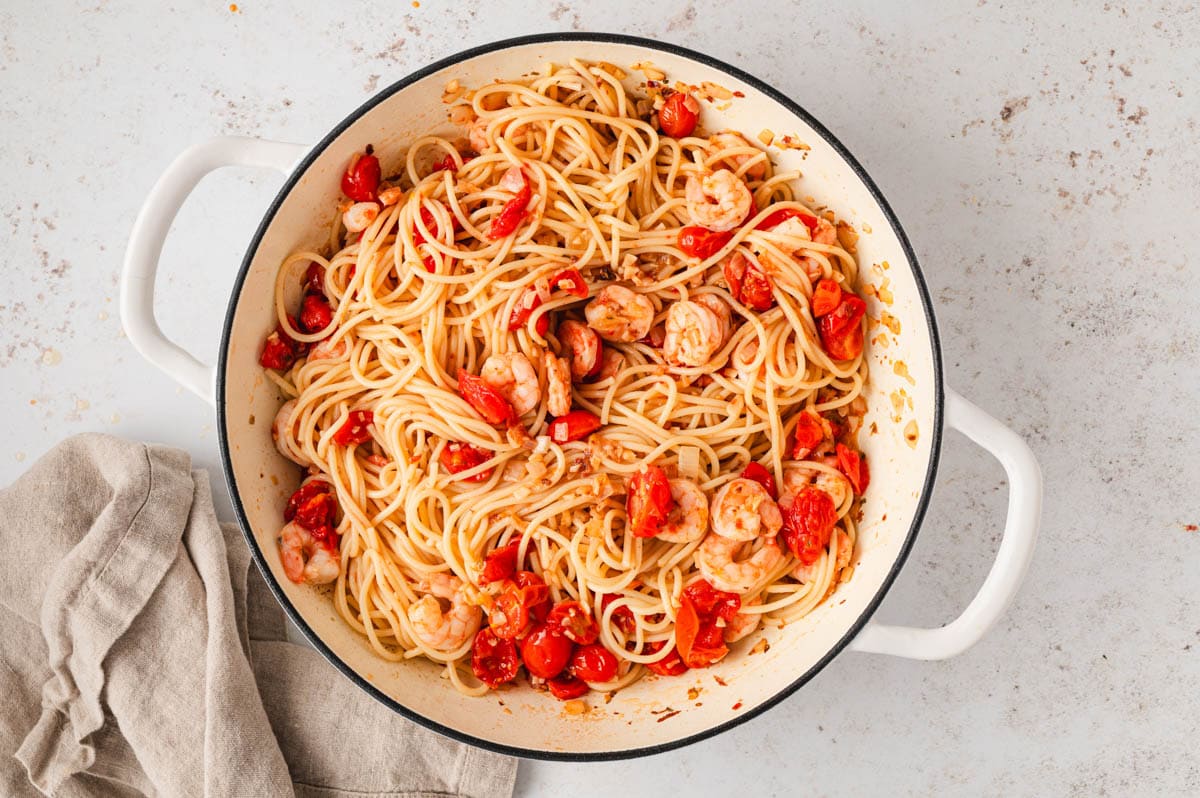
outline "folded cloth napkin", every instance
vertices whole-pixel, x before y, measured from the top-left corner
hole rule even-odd
[[[217,523],[205,472],[191,472],[189,456],[179,450],[86,434],[63,442],[0,495],[0,697],[0,794],[220,796],[510,796],[517,762],[442,738],[399,717],[357,689],[311,649],[286,642],[284,620],[235,527]]]

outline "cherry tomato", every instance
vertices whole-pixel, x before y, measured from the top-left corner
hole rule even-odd
[[[841,304],[842,292],[840,285],[834,280],[829,278],[823,278],[815,286],[811,303],[811,310],[814,318],[819,318],[834,311]]]
[[[565,701],[580,697],[587,693],[590,689],[586,683],[575,677],[568,674],[547,680],[547,685],[554,698]]]
[[[526,215],[528,205],[531,199],[532,191],[528,180],[521,171],[523,183],[512,199],[508,200],[503,207],[500,213],[493,221],[487,235],[490,240],[496,240],[512,234],[518,227]]]
[[[531,675],[546,679],[550,679],[559,675],[566,667],[572,655],[573,645],[563,634],[561,629],[551,624],[541,624],[533,629],[523,640],[521,646],[521,655],[526,668]]]
[[[837,520],[837,509],[829,495],[816,487],[804,487],[794,498],[791,505],[784,514],[783,536],[786,544],[802,564],[808,565],[814,563],[828,544]]]
[[[681,138],[689,136],[693,133],[697,125],[700,106],[697,100],[686,92],[676,92],[667,97],[659,113],[659,126],[663,133],[674,138]]]
[[[626,605],[622,605],[614,610],[610,616],[612,623],[622,632],[626,635],[632,635],[636,628],[636,622],[634,614],[630,608]],[[602,609],[606,608],[614,601],[621,597],[616,594],[603,594],[601,602]]]
[[[705,580],[701,579],[689,585],[682,591],[682,595],[691,600],[699,616],[704,620],[719,618],[729,621],[738,613],[741,607],[741,601],[738,594],[730,592],[718,590]]]
[[[426,243],[427,239],[421,230],[422,226],[432,234],[435,239],[441,239],[440,226],[436,221],[434,214],[423,205],[419,213],[420,225],[413,224],[413,239],[416,246]],[[458,217],[451,214],[452,232],[462,229]]]
[[[735,231],[716,232],[700,226],[685,226],[679,232],[678,247],[689,256],[704,260],[714,255],[724,247],[733,236]]]
[[[805,459],[825,439],[825,428],[820,418],[813,411],[805,410],[799,416],[795,430],[792,454],[793,459]]]
[[[608,682],[614,679],[617,675],[619,663],[617,657],[601,645],[597,644],[579,646],[571,656],[570,665],[570,670],[573,675],[586,682]]]
[[[464,442],[450,441],[442,450],[439,456],[439,462],[449,473],[456,474],[465,471],[481,464],[492,458],[493,452]],[[463,478],[465,482],[483,482],[490,478],[494,470],[489,468],[472,476]]]
[[[344,174],[341,181],[342,192],[348,197],[356,202],[366,202],[375,200],[381,178],[381,168],[378,158],[372,154],[372,148],[368,145],[366,153],[353,161]]]
[[[503,590],[495,599],[487,614],[489,626],[496,636],[505,639],[516,639],[524,632],[529,621],[529,609],[523,589],[519,587],[513,582],[507,582]]]
[[[333,435],[332,439],[335,444],[346,446],[360,444],[370,440],[371,436],[368,428],[373,422],[373,412],[368,410],[355,410],[350,412],[346,420]]]
[[[535,309],[542,304],[542,298],[535,289],[531,288],[524,293],[511,312],[508,323],[507,330],[514,331],[524,327]],[[550,318],[548,314],[542,314],[535,323],[535,329],[539,336],[544,338],[548,331]]]
[[[324,286],[325,270],[319,263],[311,262],[306,271],[303,284],[306,291],[310,293],[324,294]]]
[[[588,294],[587,284],[579,269],[569,268],[556,273],[550,280],[550,286],[562,289],[568,293],[580,298],[586,298]]]
[[[629,483],[626,505],[627,515],[627,528],[637,537],[652,537],[658,534],[674,506],[674,502],[671,497],[668,478],[662,468],[651,465],[633,475]]]
[[[549,435],[554,442],[561,444],[585,438],[602,426],[600,418],[591,412],[584,410],[575,410],[553,420],[549,425]]]
[[[295,362],[297,355],[291,344],[279,330],[275,330],[268,335],[264,343],[264,347],[259,360],[260,365],[265,368],[281,370],[286,370]]]
[[[817,218],[794,208],[787,208],[774,211],[766,216],[754,228],[758,230],[770,230],[790,218],[799,218],[808,228],[811,234],[816,231],[818,224]]]
[[[583,606],[578,601],[568,600],[557,603],[551,611],[547,622],[559,626],[567,638],[576,643],[585,645],[593,643],[598,639],[599,629],[595,621]]]
[[[748,479],[760,483],[774,501],[778,498],[778,494],[774,476],[767,468],[757,462],[750,462],[740,475],[741,478]]]
[[[333,316],[333,312],[329,302],[322,294],[309,293],[304,297],[299,318],[300,324],[304,331],[308,333],[314,333],[324,330],[330,326]]]
[[[502,639],[496,636],[489,627],[478,631],[473,644],[472,655],[472,669],[476,677],[490,688],[494,688],[515,678],[518,672],[519,665],[515,643],[511,640]]]
[[[684,594],[681,598],[681,605],[676,616],[676,647],[683,663],[690,668],[700,668],[707,667],[725,656],[729,651],[723,640],[723,636],[713,620],[701,616],[693,600]],[[718,633],[714,638],[713,629]]]
[[[323,523],[331,523],[337,508],[336,499],[333,495],[333,488],[331,484],[321,479],[314,479],[301,486],[289,499],[283,513],[285,521],[297,519],[302,526],[311,529]],[[326,508],[323,496],[332,501],[332,507]],[[324,514],[328,508],[328,515]],[[312,502],[319,499],[317,503]]]
[[[838,442],[836,449],[839,468],[851,483],[856,494],[862,496],[869,485],[869,472],[866,459],[858,452]]]
[[[549,588],[541,577],[531,571],[519,570],[514,574],[513,579],[519,587],[526,590],[525,596],[527,601],[530,619],[535,623],[541,623],[546,621],[551,611],[551,602]]]
[[[858,324],[865,314],[866,308],[865,302],[855,294],[848,292],[843,292],[842,299],[838,306],[826,316],[822,318],[821,329],[823,334],[829,334],[838,335]]]
[[[683,674],[689,669],[680,656],[677,648],[672,647],[663,658],[655,662],[647,663],[646,667],[654,673],[664,676],[675,676]],[[665,645],[662,641],[647,643],[647,653],[654,653],[662,649]]]
[[[449,171],[452,173],[456,173],[459,167],[456,161],[452,155],[446,154],[445,158],[433,165],[433,171]]]
[[[460,395],[490,424],[500,424],[514,419],[515,415],[511,406],[500,394],[488,385],[479,377],[460,369],[457,375]]]
[[[511,578],[517,570],[519,549],[522,541],[518,538],[505,546],[495,549],[485,556],[484,566],[479,578],[480,584],[488,584],[495,581]]]
[[[753,310],[762,311],[770,309],[775,303],[770,279],[757,264],[736,252],[735,255],[727,260],[723,267],[724,276],[734,299]]]

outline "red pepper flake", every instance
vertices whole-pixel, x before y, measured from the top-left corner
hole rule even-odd
[[[741,709],[743,705],[743,701],[739,701],[732,705],[732,710],[737,710]]]
[[[728,686],[727,683],[721,677],[714,675],[714,679],[719,685],[724,686]]]
[[[663,714],[657,718],[656,722],[659,723],[663,722],[680,714],[682,710],[674,710],[664,714]]]
[[[1191,532],[1195,532],[1200,530],[1200,526],[1196,524],[1185,524],[1184,527],[1185,531]]]

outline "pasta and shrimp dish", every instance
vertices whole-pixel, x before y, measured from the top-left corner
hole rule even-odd
[[[259,360],[285,399],[271,428],[280,453],[304,469],[304,480],[283,508],[278,555],[289,580],[323,586],[340,616],[387,661],[422,657],[439,663],[457,690],[477,696],[521,680],[564,700],[709,666],[751,642],[763,625],[782,625],[812,611],[852,575],[860,504],[870,476],[855,442],[863,416],[865,301],[854,292],[859,269],[832,212],[801,200],[801,172],[777,170],[768,151],[739,132],[703,129],[705,112],[694,87],[649,80],[629,89],[613,65],[576,62],[450,94],[450,119],[461,135],[425,135],[387,153],[361,141],[341,180],[342,199],[323,249],[295,252],[282,263],[274,288],[278,325],[267,337]]]

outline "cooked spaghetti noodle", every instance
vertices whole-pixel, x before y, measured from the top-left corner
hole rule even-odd
[[[599,628],[598,642],[620,662],[594,689],[622,688],[680,653],[695,668],[725,654],[701,654],[759,623],[781,624],[809,613],[850,575],[857,508],[867,471],[852,444],[863,412],[862,313],[851,302],[858,264],[837,241],[831,213],[819,214],[798,200],[800,172],[776,170],[765,151],[736,134],[668,136],[665,105],[698,109],[685,92],[655,89],[636,97],[612,67],[574,62],[519,80],[487,84],[452,107],[452,118],[470,125],[470,142],[429,135],[412,141],[397,172],[371,189],[372,200],[343,206],[326,251],[298,251],[281,264],[274,292],[279,324],[263,355],[287,404],[274,425],[280,450],[330,487],[338,508],[323,539],[291,518],[281,543],[285,569],[296,581],[330,582],[336,611],[386,660],[427,657],[464,693],[481,694],[502,677],[478,680],[476,638],[506,621],[498,596],[513,586],[511,570],[484,584],[485,562],[516,542],[516,562],[549,586],[549,604],[577,600]],[[697,623],[708,647],[675,639],[684,588],[702,578],[737,596],[737,615],[701,606]],[[649,528],[630,529],[631,483],[652,469],[672,480],[672,501],[649,511]],[[508,402],[508,418],[489,418],[463,382],[491,370],[510,380],[484,380]],[[778,506],[761,488],[719,505],[715,493],[758,462],[754,484],[783,487]],[[569,418],[599,419],[595,430],[553,426],[564,411],[554,371],[571,366]],[[306,268],[314,314],[290,315],[288,296]],[[681,479],[698,486],[711,514],[687,504]],[[797,507],[815,491],[831,500],[813,511]],[[839,290],[818,319],[813,295]],[[533,608],[520,640],[545,617]],[[595,672],[572,665],[559,681]],[[358,190],[355,162],[342,185]],[[660,538],[671,523],[683,543]],[[754,202],[740,208],[742,189]]]

